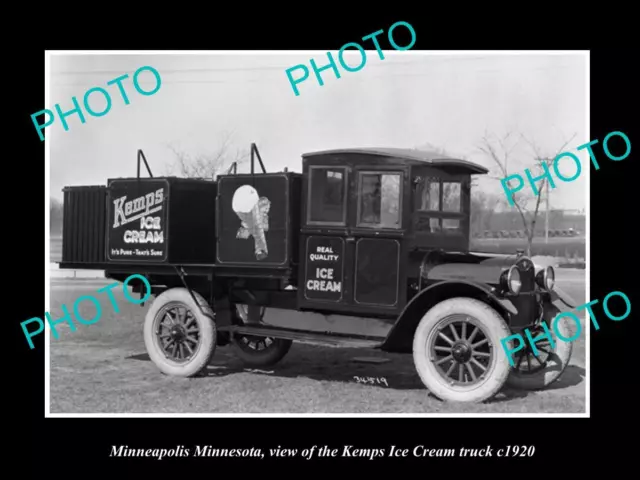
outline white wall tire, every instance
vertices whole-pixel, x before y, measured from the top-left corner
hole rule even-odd
[[[414,335],[413,348],[414,363],[421,379],[428,390],[434,395],[443,401],[477,403],[485,401],[496,395],[506,382],[510,371],[509,361],[501,347],[501,339],[510,335],[510,331],[504,319],[492,308],[479,300],[463,297],[456,297],[437,304],[426,313],[420,322]]]
[[[174,288],[165,291],[154,300],[145,317],[144,330],[144,340],[149,357],[159,370],[168,375],[184,377],[192,377],[202,372],[208,365],[215,351],[217,335],[214,312],[203,297],[196,292],[193,292],[201,308],[194,301],[188,290],[184,288]]]
[[[525,349],[515,352],[513,360],[514,365],[511,369],[507,382],[508,387],[531,391],[540,390],[545,388],[559,379],[566,369],[572,356],[573,342],[567,342],[560,339],[556,334],[554,326],[555,322],[555,316],[560,312],[556,307],[546,305],[547,313],[544,320],[553,339],[554,348],[546,337],[535,343],[539,355],[535,355],[524,332],[521,334],[525,342]],[[577,327],[569,317],[563,317],[558,321],[557,328],[563,338],[573,338]],[[544,332],[541,326],[539,329],[529,329],[532,338],[535,339]]]

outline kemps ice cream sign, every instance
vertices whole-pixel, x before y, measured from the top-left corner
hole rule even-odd
[[[110,232],[108,250],[109,259],[115,260],[119,259],[152,260],[158,261],[166,256],[164,230],[166,217],[165,206],[165,186],[159,187],[158,183],[140,184],[128,184],[123,182],[118,184],[111,184],[110,217]],[[140,190],[147,190],[143,194]]]

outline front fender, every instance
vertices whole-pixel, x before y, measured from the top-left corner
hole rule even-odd
[[[559,310],[564,311],[572,310],[578,306],[578,303],[567,293],[563,290],[556,287],[549,292],[550,299],[551,303],[555,305]]]
[[[505,259],[501,258],[497,259],[493,258],[478,264],[466,263],[444,263],[433,266],[428,271],[427,278],[432,281],[468,281],[483,289],[491,284],[497,284],[502,273],[506,269],[510,266]]]
[[[483,300],[504,314],[508,313],[516,316],[518,311],[512,302],[507,299],[497,297],[493,292],[490,286],[482,283],[466,280],[445,280],[431,285],[418,293],[409,301],[390,330],[384,343],[381,347],[382,350],[393,352],[404,352],[411,351],[411,342],[416,328],[425,313],[434,305],[449,298],[458,297],[469,297]]]

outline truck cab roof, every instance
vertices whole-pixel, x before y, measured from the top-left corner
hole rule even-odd
[[[450,157],[437,152],[424,150],[383,147],[364,148],[334,149],[304,153],[302,156],[305,162],[313,158],[318,157],[361,156],[372,157],[376,157],[380,159],[386,159],[385,163],[408,164],[417,166],[426,164],[435,167],[451,171],[454,170],[464,174],[484,174],[488,173],[488,169],[478,164],[466,160]]]

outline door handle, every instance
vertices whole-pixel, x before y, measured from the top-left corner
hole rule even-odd
[[[351,236],[350,236],[346,238],[346,241],[350,243],[355,241],[355,237]]]

